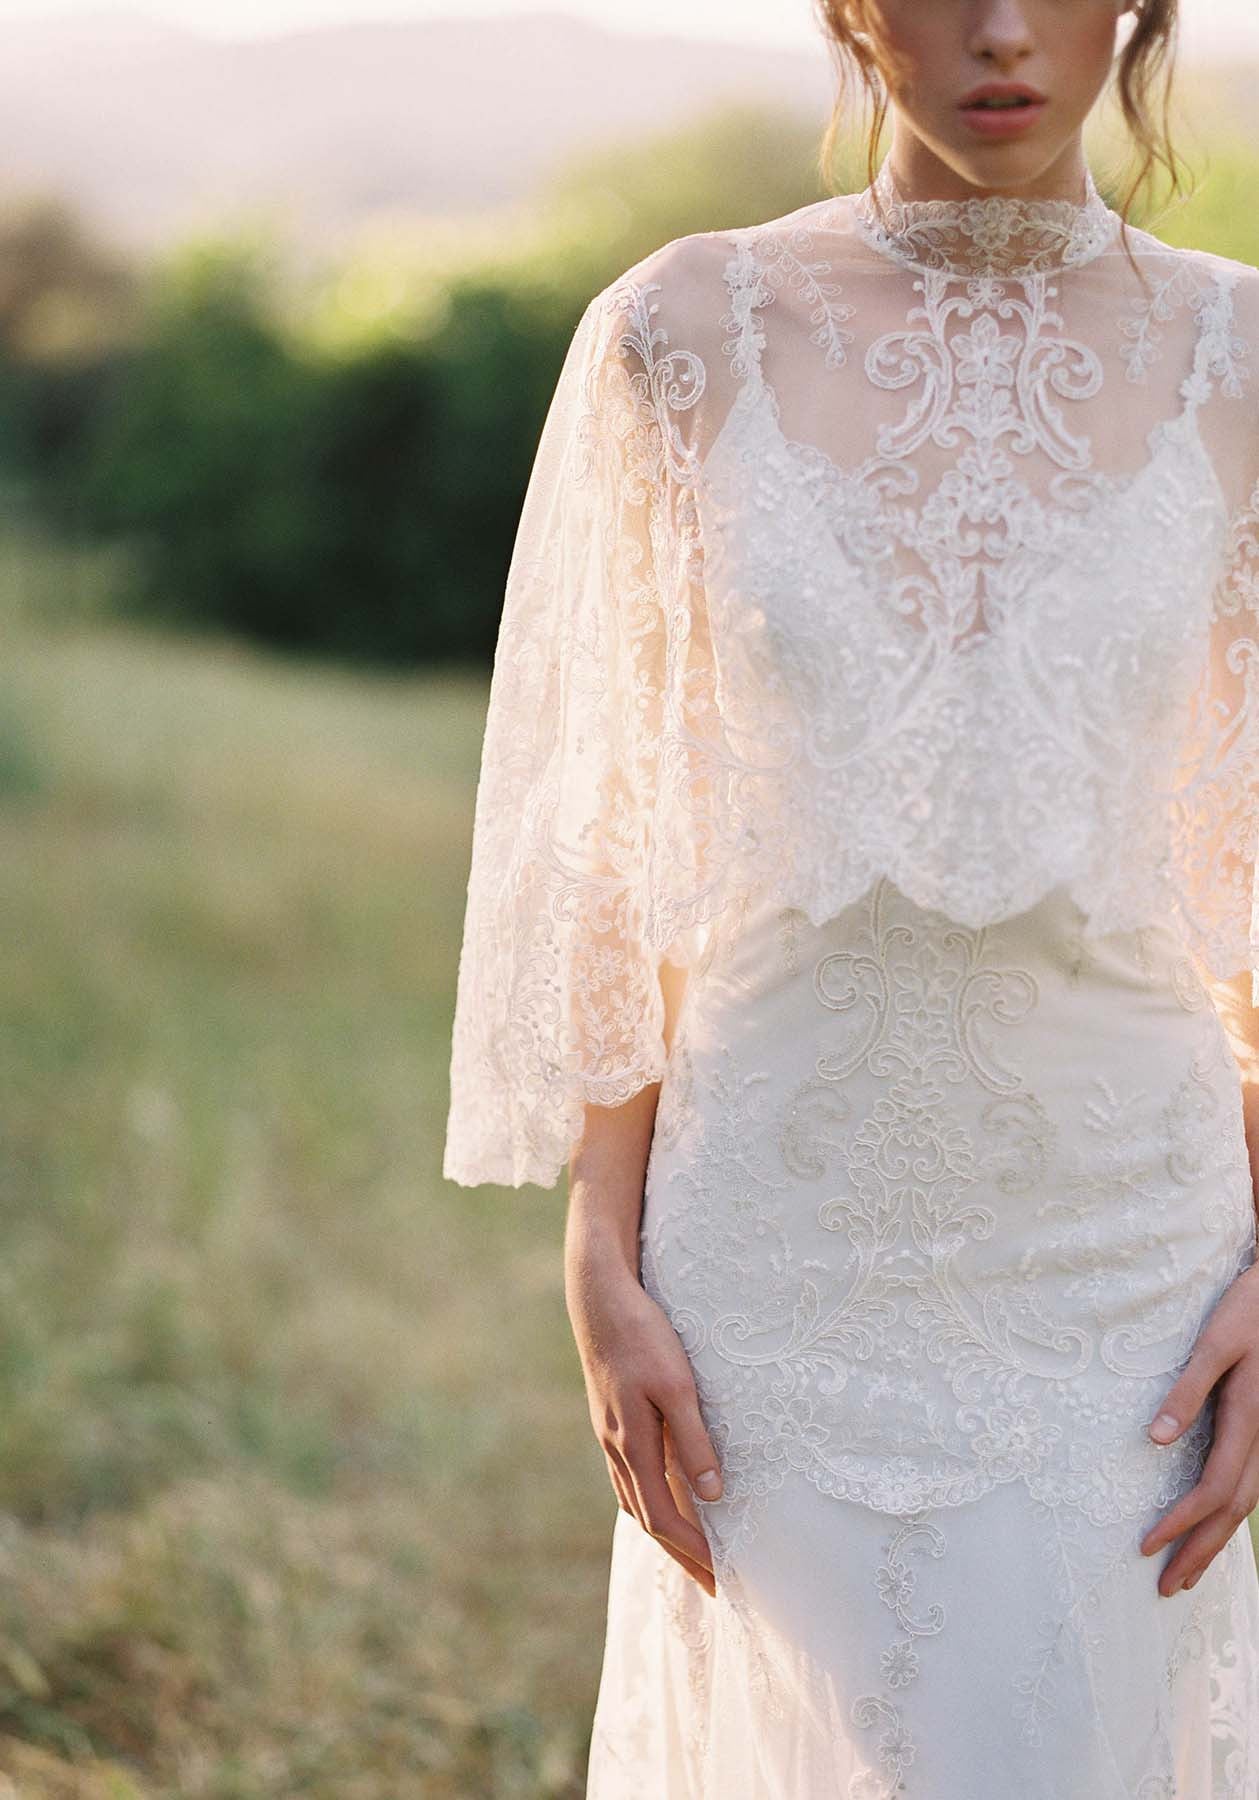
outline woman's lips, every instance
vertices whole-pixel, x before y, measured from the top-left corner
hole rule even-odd
[[[1018,135],[1032,128],[1041,118],[1045,110],[1045,103],[1030,102],[1019,106],[1002,109],[993,108],[967,107],[961,109],[962,116],[973,131],[981,135],[998,137]]]
[[[962,117],[979,136],[1000,137],[1019,135],[1031,129],[1042,117],[1047,103],[1045,97],[1036,90],[1024,87],[993,84],[973,91],[959,107]],[[986,100],[1007,102],[1003,104],[981,104]]]

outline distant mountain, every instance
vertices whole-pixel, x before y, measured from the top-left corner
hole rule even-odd
[[[287,217],[300,238],[325,243],[380,209],[448,216],[502,205],[527,193],[547,167],[584,143],[606,142],[663,128],[724,94],[753,95],[827,115],[831,80],[825,54],[807,55],[609,33],[553,11],[515,18],[354,24],[237,43],[205,38],[124,11],[75,19],[0,21],[0,187],[48,186],[62,190],[110,235],[141,247],[239,210]]]
[[[820,131],[829,111],[833,79],[821,42],[815,55],[673,38],[612,33],[555,11],[507,20],[438,20],[412,26],[412,70],[418,69],[424,89],[433,182],[425,204],[444,209],[508,199],[529,188],[547,165],[592,142],[617,142],[664,128],[728,96],[788,106],[817,117]]]
[[[526,195],[549,169],[588,145],[623,142],[664,129],[727,97],[752,98],[797,109],[823,128],[834,79],[823,46],[801,53],[608,32],[553,10],[515,18],[354,24],[237,43],[210,39],[123,10],[68,19],[0,21],[0,188],[46,187],[63,192],[109,235],[140,248],[241,212],[287,220],[299,242],[327,248],[374,213],[457,215],[501,206]],[[1257,72],[1236,64],[1218,76],[1192,71],[1195,84],[1209,82],[1211,122],[1233,119],[1249,135],[1259,103]]]

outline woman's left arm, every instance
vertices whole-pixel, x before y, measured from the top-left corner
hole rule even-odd
[[[1155,1442],[1166,1445],[1178,1438],[1197,1416],[1213,1388],[1218,1388],[1212,1442],[1198,1483],[1175,1504],[1141,1541],[1142,1554],[1151,1555],[1178,1537],[1182,1540],[1159,1574],[1158,1589],[1165,1597],[1192,1586],[1259,1503],[1259,1265],[1257,1261],[1230,1284],[1209,1315],[1183,1372],[1166,1395],[1148,1429]],[[1259,1012],[1251,1005],[1251,978],[1249,973],[1209,985],[1241,1071],[1243,1118],[1256,1208],[1259,1213]]]

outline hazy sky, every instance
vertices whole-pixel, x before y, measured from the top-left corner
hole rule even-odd
[[[821,44],[809,0],[635,0],[632,8],[622,0],[144,0],[132,9],[123,1],[108,9],[65,0],[0,0],[0,18],[33,18],[107,10],[135,10],[218,35],[255,36],[319,24],[456,15],[467,18],[557,9],[624,30],[661,31],[699,37],[718,36],[734,40],[804,46]],[[1183,0],[1186,47],[1196,51],[1242,50],[1259,55],[1259,4],[1254,0]]]

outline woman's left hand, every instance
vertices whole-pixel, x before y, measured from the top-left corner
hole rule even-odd
[[[1198,1483],[1171,1508],[1140,1543],[1142,1554],[1149,1555],[1182,1534],[1186,1535],[1159,1575],[1158,1590],[1165,1597],[1192,1586],[1259,1502],[1259,1267],[1257,1263],[1238,1276],[1220,1297],[1200,1333],[1187,1366],[1164,1399],[1149,1429],[1154,1442],[1173,1443],[1198,1415],[1212,1388],[1219,1382],[1211,1445]],[[1157,1424],[1169,1414],[1171,1423]]]

